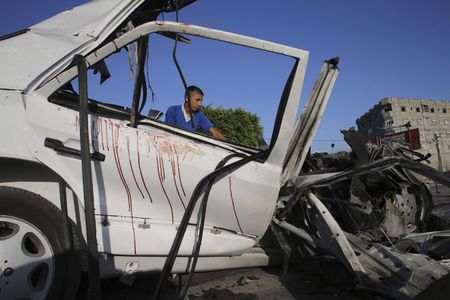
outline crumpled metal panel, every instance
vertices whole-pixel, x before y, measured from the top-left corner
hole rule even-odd
[[[298,175],[307,155],[313,139],[321,120],[332,90],[339,72],[337,65],[339,58],[334,58],[325,62],[313,89],[312,93],[306,103],[303,111],[295,126],[295,130],[290,140],[286,156],[284,159],[282,176],[281,181],[282,186],[293,176]]]
[[[69,35],[91,35],[104,22],[110,20],[113,15],[133,0],[99,0],[95,1],[91,1],[76,7],[62,12],[46,20],[31,27],[31,31],[38,34]]]
[[[395,299],[410,299],[429,287],[433,283],[450,273],[448,261],[450,256],[450,223],[444,222],[432,214],[433,200],[432,196],[420,175],[450,187],[450,179],[441,172],[419,162],[427,158],[395,145],[366,147],[357,136],[356,132],[344,132],[353,152],[346,158],[351,162],[338,172],[333,164],[339,162],[327,159],[326,169],[320,169],[310,161],[311,171],[305,168],[301,176],[293,176],[281,190],[274,218],[274,223],[300,238],[302,242],[295,240],[289,245],[283,245],[291,252],[311,243],[316,253],[331,254],[341,261],[358,283],[365,287]],[[415,161],[410,157],[418,157]]]
[[[40,82],[36,79],[41,75],[44,80],[58,70],[69,63],[73,54],[83,54],[101,43],[110,32],[104,32],[105,29],[112,30],[110,25],[122,22],[135,8],[145,0],[96,0],[63,12],[32,27],[28,32],[0,41],[1,54],[0,59],[0,65],[2,69],[0,73],[0,89],[26,90],[33,82],[35,87]],[[48,76],[43,76],[44,72]]]
[[[408,186],[404,184],[401,187],[401,192],[393,195],[385,200],[385,207],[386,213],[384,219],[380,225],[389,237],[398,237],[406,233],[410,233],[415,231],[420,220],[416,220],[416,214],[421,207],[419,205],[419,201],[416,201],[416,195],[408,191]]]
[[[364,279],[364,284],[371,289],[379,291],[396,299],[409,299],[415,296],[435,281],[449,273],[449,269],[445,267],[439,262],[424,255],[413,253],[403,253],[395,249],[376,243],[372,243],[349,234],[345,235],[357,254],[358,260],[365,268],[365,273],[369,278]]]
[[[0,75],[0,88],[22,90],[35,78],[49,67],[54,64],[68,53],[75,49],[81,44],[87,42],[90,38],[82,37],[75,38],[67,36],[38,35],[32,32],[29,32],[10,39],[2,41],[0,43],[1,54],[0,59],[1,70]]]

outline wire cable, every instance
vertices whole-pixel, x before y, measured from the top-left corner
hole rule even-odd
[[[180,77],[182,81],[183,85],[188,97],[188,102],[189,112],[191,127],[195,128],[194,120],[192,110],[190,95],[188,91],[188,86],[180,66],[178,62],[176,54],[178,41],[179,37],[178,33],[176,33],[175,38],[174,49],[173,47],[172,57],[175,64]],[[180,0],[176,0],[175,2],[176,10],[176,22],[178,23],[179,8],[178,1]]]

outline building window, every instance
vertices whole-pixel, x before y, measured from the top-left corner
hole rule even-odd
[[[386,121],[386,125],[393,125],[394,123],[394,121],[392,120],[388,120],[390,121]]]
[[[402,106],[401,109],[402,112],[405,112],[406,111],[406,107]]]
[[[434,107],[433,109],[432,107],[430,110],[431,113],[434,113],[435,111]]]
[[[445,108],[443,108],[442,111],[443,113],[447,113],[447,109]]]
[[[448,125],[449,124],[448,119],[444,119],[444,125]]]
[[[418,126],[419,125],[422,125],[423,123],[422,119],[419,118],[417,121]]]
[[[427,105],[422,105],[422,108],[423,112],[429,112],[429,106]]]
[[[416,112],[420,112],[420,107],[416,107]]]
[[[387,112],[392,111],[392,105],[389,103],[383,106],[384,108],[384,112]]]

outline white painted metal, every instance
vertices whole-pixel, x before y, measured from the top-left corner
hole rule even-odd
[[[314,246],[315,241],[313,236],[311,235],[303,229],[297,227],[285,221],[281,221],[277,219],[274,216],[273,221],[273,222],[279,226],[293,233],[301,238],[305,241]]]
[[[0,65],[2,69],[0,76],[0,89],[13,89],[31,91],[64,68],[71,62],[73,55],[87,53],[97,46],[134,10],[145,0],[96,0],[63,12],[30,28],[29,32],[1,41],[0,46],[2,53],[0,60]]]
[[[24,220],[9,216],[4,216],[0,215],[0,223],[6,222],[10,228],[14,229],[11,233],[0,236],[0,295],[2,299],[21,299],[44,300],[53,281],[54,273],[54,254],[51,245],[41,231],[33,225]],[[39,268],[48,272],[38,272]]]
[[[290,142],[287,154],[284,158],[283,171],[281,180],[281,184],[284,185],[288,180],[294,176],[298,176],[311,146],[313,138],[322,119],[325,108],[327,104],[336,79],[339,73],[339,69],[337,67],[333,67],[327,62],[325,62],[319,75],[319,77],[314,86],[313,90],[297,123],[294,134],[290,137]]]
[[[228,269],[243,268],[262,266],[273,265],[281,263],[283,256],[279,253],[268,253],[260,248],[255,247],[245,252],[241,255],[237,256],[203,256],[199,257],[196,269],[197,272]],[[100,261],[101,270],[103,278],[123,275],[127,265],[134,264],[136,270],[128,273],[129,274],[143,272],[157,272],[162,270],[166,257],[154,256],[149,257],[143,256],[117,256],[105,255]],[[191,262],[189,257],[179,257],[175,261],[172,273],[184,273]]]
[[[0,140],[2,141],[0,149],[0,157],[5,157],[30,160],[35,160],[34,156],[28,146],[28,142],[26,138],[26,131],[28,126],[25,117],[25,106],[20,92],[16,91],[10,91],[0,90],[0,121],[2,125],[2,130],[0,130]]]
[[[191,134],[209,143],[195,143],[180,130],[163,125],[158,128],[151,126],[139,126],[136,130],[127,126],[127,122],[103,117],[91,116],[90,121],[93,148],[106,155],[105,163],[93,162],[96,205],[99,227],[103,216],[108,216],[109,225],[98,230],[99,250],[119,255],[164,255],[170,247],[178,223],[182,216],[193,189],[200,179],[213,171],[218,162],[229,154],[241,151],[225,143]],[[307,52],[289,47],[247,37],[192,25],[180,24],[172,22],[152,22],[138,27],[99,49],[86,58],[91,65],[141,36],[152,32],[169,31],[206,37],[291,56],[299,60],[292,89],[282,121],[280,135],[267,163],[253,162],[216,183],[211,192],[206,221],[207,227],[225,228],[239,234],[205,234],[201,255],[222,255],[239,254],[251,247],[266,230],[271,220],[280,186],[279,181],[282,162],[289,139],[281,137],[291,136],[297,107],[306,64]],[[57,154],[42,145],[46,136],[60,140],[67,146],[79,149],[78,126],[78,112],[49,103],[46,99],[51,93],[77,74],[74,67],[50,81],[39,90],[26,96],[27,116],[30,128],[28,137],[37,158],[63,177],[77,194],[81,195],[81,174],[79,160]],[[191,253],[194,232],[189,230],[185,242],[180,250],[180,255],[187,255]],[[52,119],[41,115],[42,110],[51,113]],[[171,134],[164,128],[169,128],[181,134]],[[191,222],[196,222],[195,213]]]
[[[366,272],[363,266],[358,259],[344,232],[326,207],[313,193],[309,193],[307,197],[314,209],[314,214],[313,218],[317,221],[313,224],[319,228],[320,238],[320,242],[328,248],[335,256],[339,258],[346,268],[353,273],[356,278],[361,282],[365,280],[364,275]]]

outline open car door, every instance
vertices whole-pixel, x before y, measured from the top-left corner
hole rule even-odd
[[[156,21],[144,24],[111,41],[86,57],[87,63],[91,66],[142,37],[155,32],[171,32],[202,37],[262,50],[293,58],[293,67],[281,97],[271,143],[268,150],[250,151],[218,140],[188,132],[151,119],[142,120],[136,128],[130,127],[127,112],[123,111],[114,116],[115,108],[93,104],[90,125],[92,150],[103,154],[106,160],[94,162],[95,207],[99,224],[110,224],[99,230],[100,251],[124,255],[166,255],[169,249],[179,223],[197,184],[215,169],[221,161],[227,158],[227,165],[258,152],[258,159],[250,162],[241,168],[228,173],[215,183],[211,190],[205,226],[220,229],[207,231],[202,248],[202,255],[222,255],[237,254],[253,246],[259,237],[265,233],[271,220],[280,187],[280,178],[283,162],[294,126],[308,55],[305,51],[252,38],[196,26],[169,22]],[[76,76],[76,68],[72,67],[51,80],[26,100],[30,108],[28,118],[34,129],[30,131],[30,140],[38,158],[56,170],[80,196],[81,188],[79,161],[69,155],[63,155],[45,147],[43,141],[50,138],[73,148],[79,148],[78,125],[76,106],[62,87]],[[190,254],[195,233],[181,247],[180,254]],[[42,118],[41,111],[52,111],[55,115],[51,118]],[[191,226],[190,231],[195,232],[195,226]]]

